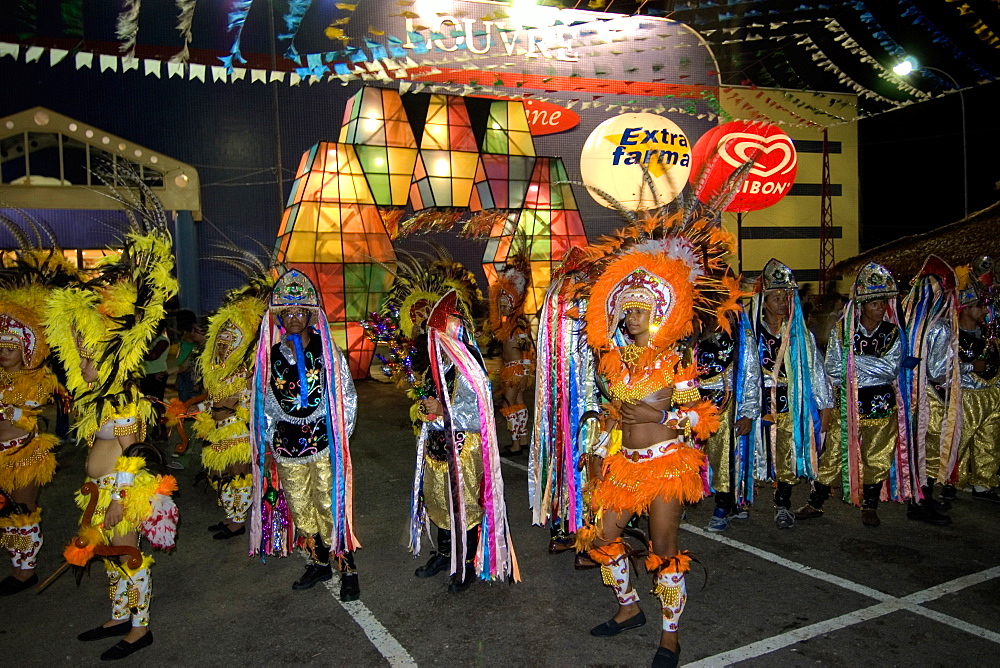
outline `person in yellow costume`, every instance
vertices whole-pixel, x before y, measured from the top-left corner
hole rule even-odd
[[[274,280],[270,278],[257,278],[246,287],[229,296],[217,313],[210,318],[206,343],[198,360],[204,387],[211,405],[210,413],[200,412],[195,419],[195,432],[206,441],[202,453],[202,465],[208,474],[210,483],[217,492],[225,515],[223,521],[208,527],[216,540],[224,540],[246,534],[245,524],[252,502],[251,452],[249,424],[250,386],[257,332],[267,307],[266,299]]]
[[[0,547],[5,548],[11,559],[13,573],[0,583],[0,596],[15,594],[38,583],[35,568],[38,554],[43,544],[41,524],[42,509],[38,504],[39,488],[52,480],[57,465],[53,449],[58,439],[52,434],[40,433],[37,418],[43,406],[47,404],[57,384],[54,376],[45,363],[49,351],[36,307],[44,302],[47,291],[39,286],[0,291],[0,487],[3,505],[0,509]]]
[[[165,302],[176,293],[177,283],[172,274],[173,264],[172,245],[162,208],[141,208],[131,199],[122,202],[131,208],[135,225],[122,241],[122,255],[112,255],[100,268],[100,275],[85,286],[56,289],[46,303],[46,334],[67,372],[67,388],[73,393],[76,435],[90,447],[85,466],[87,479],[75,500],[85,515],[78,535],[63,552],[70,564],[85,566],[94,556],[120,554],[118,558],[103,559],[109,582],[113,616],[103,624],[79,635],[78,640],[87,641],[123,636],[122,640],[101,655],[102,660],[122,659],[153,643],[149,612],[152,556],[138,551],[141,536],[156,548],[169,549],[174,545],[178,512],[169,495],[177,488],[174,478],[150,473],[145,457],[135,455],[156,412],[139,390],[143,359],[165,314]],[[147,192],[142,206],[159,203]],[[94,492],[98,500],[91,510]]]

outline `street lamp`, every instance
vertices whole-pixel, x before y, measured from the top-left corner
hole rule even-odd
[[[964,95],[960,85],[950,74],[938,68],[927,66],[921,68],[939,73],[947,78],[954,86],[959,95],[961,112],[963,186],[964,192],[964,217],[968,218],[969,213],[968,198],[968,177],[967,154],[966,115],[965,109]],[[893,72],[900,76],[906,76],[916,69],[916,62],[911,58],[907,58],[893,67]]]

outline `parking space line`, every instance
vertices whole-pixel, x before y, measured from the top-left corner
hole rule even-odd
[[[689,524],[681,524],[683,529],[790,569],[880,601],[880,603],[797,629],[792,630],[688,664],[692,667],[712,667],[729,665],[762,656],[806,640],[836,631],[898,611],[911,612],[978,637],[1000,644],[1000,634],[921,605],[996,578],[1000,577],[1000,567],[995,567],[960,577],[902,597],[896,597],[781,557],[775,554],[704,530]]]
[[[500,458],[501,463],[506,464],[511,467],[515,468],[524,472],[528,472],[528,466],[524,465],[505,457]]]
[[[794,571],[838,586],[879,601],[893,600],[895,597],[880,591],[790,560],[773,553],[726,537],[716,533],[712,533],[690,524],[684,522],[680,527],[689,532],[751,554]]]
[[[363,631],[377,651],[386,659],[390,666],[397,667],[414,667],[418,665],[407,651],[361,601],[342,602],[339,598],[340,575],[334,568],[334,578],[323,583],[334,600],[347,612]]]

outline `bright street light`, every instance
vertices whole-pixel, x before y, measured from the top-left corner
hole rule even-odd
[[[900,76],[905,76],[912,72],[914,68],[913,62],[909,59],[905,59],[893,67],[893,72]]]

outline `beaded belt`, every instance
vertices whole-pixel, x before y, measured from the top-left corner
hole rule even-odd
[[[23,446],[31,440],[33,434],[29,433],[11,440],[0,442],[0,452],[17,448]]]
[[[622,448],[621,453],[626,459],[636,463],[661,457],[672,453],[679,447],[684,445],[684,440],[681,438],[675,438],[657,443],[647,448],[641,449],[630,449]]]
[[[210,445],[211,449],[217,452],[222,452],[232,447],[249,442],[249,434],[245,435],[246,436],[224,439],[223,439],[218,442]]]
[[[505,367],[523,366],[526,368],[530,367],[533,363],[533,359],[521,359],[519,360],[514,360],[505,362]]]

